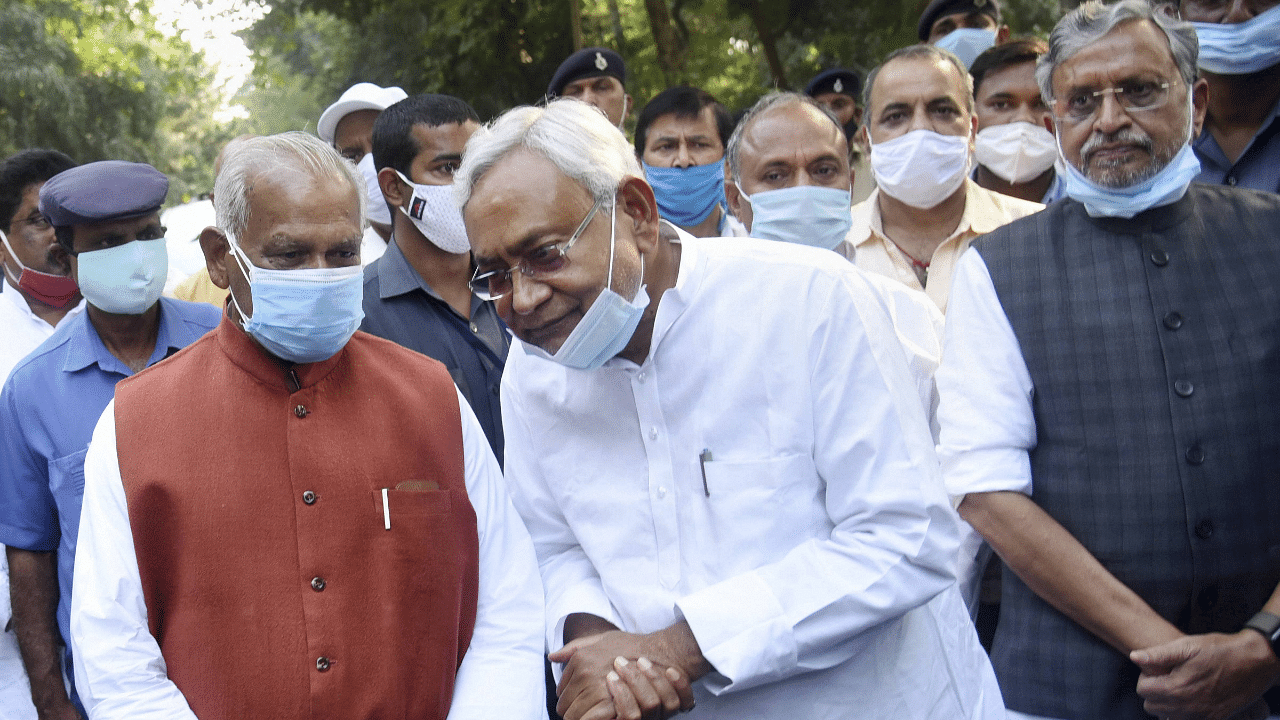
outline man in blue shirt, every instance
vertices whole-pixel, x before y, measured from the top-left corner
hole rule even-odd
[[[54,227],[57,240],[70,254],[72,271],[88,304],[86,311],[65,324],[15,367],[0,392],[0,542],[8,546],[14,627],[32,686],[33,700],[42,717],[71,718],[84,716],[73,686],[68,694],[62,683],[63,671],[70,678],[69,618],[71,581],[83,489],[83,460],[95,423],[113,396],[115,383],[179,351],[217,325],[221,313],[212,306],[160,298],[169,264],[159,212],[168,190],[168,179],[149,165],[106,160],[73,168],[54,176],[40,190],[39,210]]]
[[[1196,28],[1200,46],[1198,66],[1208,85],[1208,108],[1202,131],[1192,144],[1202,167],[1198,182],[1242,187],[1280,193],[1280,4],[1275,0],[1257,2],[1209,0],[1180,0],[1179,9],[1182,19],[1192,22]]]
[[[466,141],[479,127],[478,115],[463,101],[447,95],[426,94],[412,96],[387,108],[376,121],[373,132],[373,154],[382,193],[391,210],[393,237],[384,255],[366,268],[363,306],[365,317],[360,329],[426,355],[443,363],[476,415],[496,457],[502,462],[504,452],[499,395],[500,381],[511,339],[491,302],[476,298],[469,285],[473,270],[469,243],[460,213],[453,198],[453,173],[459,165]]]

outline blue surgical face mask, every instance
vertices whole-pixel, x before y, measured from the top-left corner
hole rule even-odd
[[[800,185],[781,189],[762,191],[748,196],[738,185],[738,190],[751,207],[752,213],[750,236],[757,238],[788,242],[833,250],[845,238],[852,226],[850,190],[809,185]]]
[[[1145,210],[1170,204],[1182,198],[1191,183],[1201,170],[1200,163],[1189,143],[1195,116],[1192,112],[1188,125],[1186,140],[1172,160],[1151,178],[1131,186],[1120,188],[1113,188],[1101,185],[1091,180],[1072,164],[1064,160],[1065,172],[1064,177],[1066,194],[1084,205],[1089,215],[1093,217],[1112,217],[1131,218]],[[1059,151],[1061,154],[1061,142],[1059,133]],[[1189,100],[1188,107],[1190,114],[1192,110]]]
[[[706,220],[718,206],[725,204],[724,185],[724,158],[717,162],[685,168],[662,168],[643,163],[647,181],[653,189],[661,217],[681,227],[693,227]]]
[[[88,303],[108,313],[131,315],[139,315],[155,304],[163,292],[168,270],[167,242],[164,238],[148,240],[134,240],[111,248],[79,253],[77,257],[77,280],[81,293]]]
[[[996,31],[988,29],[968,28],[958,28],[939,39],[934,45],[939,48],[947,50],[954,54],[963,62],[966,69],[972,66],[977,57],[990,48],[994,47],[996,39]]]
[[[530,344],[526,345],[533,353],[569,367],[584,370],[595,370],[622,351],[631,339],[650,301],[642,283],[631,301],[626,300],[611,289],[614,255],[616,198],[610,214],[610,253],[606,287],[597,297],[554,355]],[[641,255],[640,282],[643,283],[644,259]]]
[[[1275,6],[1243,23],[1227,24],[1193,22],[1199,41],[1198,68],[1209,72],[1226,75],[1241,75],[1255,73],[1280,63],[1280,6]]]
[[[253,316],[247,316],[231,293],[231,301],[240,315],[243,329],[272,354],[289,362],[310,363],[330,358],[342,349],[358,328],[363,318],[363,272],[360,266],[287,270],[274,270],[254,266],[229,232],[227,237],[232,253],[250,285],[253,303]]]

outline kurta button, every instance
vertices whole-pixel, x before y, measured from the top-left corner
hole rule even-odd
[[[649,435],[650,440],[656,440],[658,437],[658,429],[655,427],[650,429]]]
[[[1183,325],[1183,318],[1177,311],[1167,313],[1163,320],[1164,325],[1167,329],[1176,331]]]
[[[1160,267],[1167,265],[1169,261],[1169,257],[1167,253],[1161,249],[1156,249],[1151,252],[1150,259],[1153,264]]]
[[[316,502],[317,498],[316,494],[312,491],[308,490],[303,492],[302,497],[303,502],[308,505],[312,505]]]
[[[637,381],[641,383],[645,382],[647,375],[644,371],[637,374]]]
[[[324,590],[326,586],[326,581],[321,577],[317,576],[312,579],[310,584],[313,590],[319,592]]]
[[[1202,447],[1198,444],[1194,444],[1188,448],[1185,454],[1185,459],[1190,465],[1197,466],[1202,464],[1205,459],[1205,453]]]
[[[1194,392],[1194,386],[1190,381],[1184,380],[1177,380],[1174,384],[1174,388],[1177,395],[1184,398],[1190,397]]]
[[[294,409],[295,415],[299,418],[305,418],[309,413],[308,409],[304,405],[298,404]]]
[[[657,493],[659,498],[661,499],[666,497],[667,491],[665,487],[659,487]]]
[[[1203,540],[1206,540],[1211,538],[1214,532],[1214,526],[1211,520],[1204,519],[1196,523],[1194,531],[1197,537]]]
[[[316,669],[321,672],[324,672],[330,669],[331,664],[329,658],[322,656],[316,660]]]

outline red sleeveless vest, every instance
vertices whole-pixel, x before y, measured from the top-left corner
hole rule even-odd
[[[455,387],[441,363],[360,332],[332,359],[284,370],[225,317],[216,330],[168,360],[119,384],[116,390],[117,449],[150,626],[161,647],[170,676],[201,720],[332,718],[445,718],[450,706],[455,674],[470,641],[476,614],[478,546],[476,518],[465,488],[459,407]]]

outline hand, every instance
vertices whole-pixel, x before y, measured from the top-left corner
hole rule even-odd
[[[663,655],[663,649],[653,636],[611,631],[575,640],[548,656],[552,662],[566,663],[558,689],[559,700],[556,711],[568,720],[607,720],[616,717],[632,720],[642,718],[664,718],[682,710],[691,709],[694,704],[689,675],[669,661],[654,663],[646,658],[655,654]]]
[[[1280,677],[1280,663],[1264,638],[1253,630],[1245,629],[1234,634],[1215,633],[1185,636],[1164,644],[1132,652],[1129,657],[1142,671],[1137,686],[1137,693],[1143,697],[1145,710],[1158,717],[1173,720],[1227,720],[1244,711],[1247,717],[1264,692]]]

